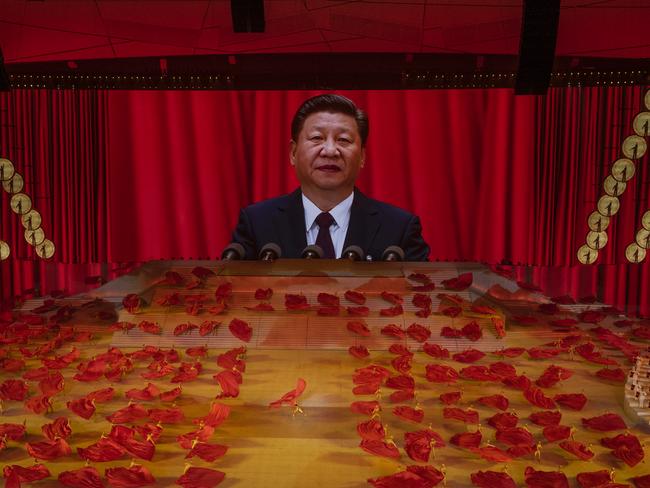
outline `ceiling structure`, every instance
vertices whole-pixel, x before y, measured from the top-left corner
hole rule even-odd
[[[0,42],[6,70],[0,69],[0,88],[218,89],[408,89],[516,87],[516,93],[544,93],[549,86],[650,84],[650,42],[646,34],[650,25],[650,0],[558,0],[531,4],[526,11],[526,41],[521,42],[524,0],[236,0],[237,7],[263,1],[266,30],[261,33],[234,33],[230,0],[0,0]],[[552,45],[558,3],[560,7],[555,58]]]
[[[179,56],[207,54],[293,53],[335,53],[370,52],[516,55],[518,51],[523,0],[265,0],[266,32],[257,34],[233,32],[229,0],[0,0],[0,42],[6,64],[113,58]],[[650,58],[650,0],[562,0],[556,51],[557,56],[632,58]]]

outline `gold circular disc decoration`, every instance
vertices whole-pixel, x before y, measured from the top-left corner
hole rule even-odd
[[[15,170],[13,163],[9,160],[4,158],[0,158],[0,181],[4,182],[9,180],[13,177]]]
[[[630,159],[624,158],[619,159],[613,164],[611,173],[614,179],[621,182],[626,182],[633,178],[635,174],[635,165]]]
[[[577,255],[579,262],[583,264],[593,264],[598,257],[598,251],[592,249],[586,245],[584,245],[579,248]]]
[[[610,222],[610,218],[602,215],[598,212],[593,212],[588,218],[588,225],[591,230],[597,232],[601,232],[606,230]]]
[[[642,217],[642,227],[647,230],[650,230],[650,210],[649,210],[645,212]]]
[[[622,147],[623,154],[628,158],[633,160],[641,158],[644,156],[647,150],[647,144],[644,138],[637,135],[628,136],[623,142]]]
[[[43,259],[50,259],[54,255],[55,251],[55,247],[53,242],[46,238],[41,244],[37,245],[35,249],[36,249],[37,255]]]
[[[41,226],[42,220],[41,214],[35,209],[31,209],[30,211],[25,214],[21,216],[21,221],[23,226],[28,230],[33,230],[37,229]]]
[[[606,193],[611,196],[617,197],[621,195],[625,191],[626,187],[626,182],[617,181],[611,174],[605,180],[603,186]]]
[[[31,200],[29,196],[23,193],[18,193],[13,195],[10,202],[10,205],[13,211],[18,214],[21,215],[28,213],[32,209],[32,204]]]
[[[649,110],[650,110],[650,89],[647,91],[646,92],[644,98],[646,108]]]
[[[586,245],[595,250],[599,250],[605,247],[608,241],[608,235],[604,232],[596,232],[592,231],[587,234],[586,241]]]
[[[646,255],[646,250],[642,248],[636,243],[632,243],[626,248],[625,255],[629,262],[634,263],[640,263],[645,259]]]
[[[14,194],[18,193],[22,191],[24,187],[24,179],[20,174],[16,172],[10,180],[1,182],[5,191],[10,194]]]
[[[633,127],[636,134],[642,137],[648,137],[650,134],[650,112],[646,111],[640,113],[635,116],[633,123]]]
[[[635,239],[637,244],[644,249],[650,249],[650,231],[645,229],[642,229],[638,231],[636,235],[636,239]]]
[[[600,198],[597,205],[598,211],[601,215],[609,217],[616,214],[620,208],[620,202],[618,198],[613,196],[605,195]]]
[[[29,245],[36,246],[42,244],[45,239],[45,234],[42,228],[38,228],[33,230],[25,230],[24,235],[26,240]]]
[[[6,260],[9,257],[10,253],[10,248],[8,244],[4,241],[0,240],[0,261]]]

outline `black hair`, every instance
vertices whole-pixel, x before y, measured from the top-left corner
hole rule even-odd
[[[291,136],[293,141],[297,141],[299,134],[303,127],[305,121],[309,115],[320,112],[340,113],[349,115],[355,119],[361,139],[362,146],[365,146],[369,131],[369,121],[366,113],[357,107],[354,102],[346,97],[335,94],[323,94],[305,100],[296,112],[292,120],[291,127]]]

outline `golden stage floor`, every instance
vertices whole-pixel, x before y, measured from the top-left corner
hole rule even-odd
[[[52,476],[29,486],[62,486],[56,479],[59,473],[85,466],[75,448],[90,446],[113,427],[106,417],[130,404],[125,392],[152,384],[164,392],[179,385],[170,381],[182,362],[200,362],[203,369],[195,380],[182,382],[182,394],[174,402],[136,401],[147,409],[179,407],[186,418],[177,424],[164,424],[152,461],[135,460],[150,470],[159,486],[173,486],[187,464],[219,470],[227,474],[220,487],[369,487],[367,480],[394,473],[416,463],[404,450],[404,433],[430,428],[441,436],[447,446],[434,449],[428,463],[446,473],[447,487],[471,487],[470,474],[480,470],[506,471],[522,487],[527,465],[541,471],[562,471],[574,487],[577,473],[612,469],[619,484],[650,472],[644,461],[631,468],[618,459],[599,440],[625,431],[600,432],[583,427],[581,419],[612,413],[618,414],[643,444],[649,439],[648,429],[626,413],[622,383],[603,380],[594,374],[604,366],[588,361],[568,348],[550,359],[531,359],[528,353],[509,359],[498,356],[498,350],[515,347],[553,349],[560,339],[580,333],[577,344],[593,341],[605,357],[616,360],[625,372],[631,365],[622,353],[597,339],[591,323],[579,322],[572,331],[549,327],[549,321],[576,317],[581,311],[602,309],[598,304],[561,306],[555,315],[541,313],[538,305],[549,302],[544,296],[520,289],[514,282],[483,267],[422,264],[355,270],[339,269],[305,273],[246,264],[229,269],[198,262],[216,272],[195,289],[188,289],[195,263],[153,263],[131,276],[118,279],[88,296],[58,300],[57,305],[72,305],[71,318],[61,326],[92,332],[92,342],[66,342],[45,357],[62,356],[76,347],[81,356],[59,372],[66,378],[63,390],[52,397],[52,411],[34,415],[21,401],[5,400],[1,423],[26,423],[26,436],[18,441],[9,441],[0,454],[1,465],[33,465],[25,444],[44,441],[41,426],[61,416],[68,417],[72,433],[67,439],[73,453],[44,462]],[[562,415],[561,424],[574,427],[573,439],[589,447],[595,456],[582,461],[542,435],[542,428],[528,420],[530,414],[544,409],[532,405],[521,391],[498,382],[460,379],[447,385],[426,380],[426,365],[437,364],[460,370],[472,365],[487,366],[499,361],[507,362],[534,382],[551,364],[572,371],[571,377],[541,391],[550,399],[560,393],[583,393],[589,400],[580,412],[557,406]],[[230,414],[206,442],[229,446],[225,455],[213,462],[184,458],[189,451],[178,444],[176,436],[198,429],[193,420],[206,415],[222,388],[212,376],[226,369],[216,364],[219,354],[246,345],[245,366],[238,396],[216,400],[232,409]],[[510,446],[500,441],[486,419],[501,411],[481,404],[479,398],[500,393],[510,401],[507,411],[519,416],[518,426],[530,431],[538,451],[504,463],[493,463],[449,442],[454,434],[482,431],[481,447],[492,445],[505,450]],[[79,366],[113,347],[128,355],[146,345],[179,352],[180,362],[171,363],[175,373],[152,381],[141,377],[153,359],[133,359],[133,368],[115,382],[104,378],[85,383],[74,379]],[[372,364],[382,366],[398,377],[389,347],[397,342],[413,351],[411,372],[416,398],[393,404],[389,397],[395,390],[382,385],[378,394],[353,395],[355,370]],[[357,425],[370,417],[351,412],[351,402],[378,400],[387,438],[399,448],[399,459],[375,456],[361,449]],[[473,364],[430,357],[416,339],[385,336],[380,330],[390,323],[405,329],[414,322],[431,330],[430,344],[439,344],[452,354],[472,348],[487,354]],[[88,421],[69,410],[66,404],[100,388],[113,387],[117,394],[107,403],[96,403],[96,410]],[[478,411],[480,425],[445,419],[440,394],[461,391],[461,399],[453,407]],[[431,297],[431,314],[427,317],[416,316],[412,288],[420,283],[405,278],[413,273],[424,273],[437,287],[421,294]],[[306,389],[298,399],[301,415],[290,404],[274,410],[268,404],[294,388],[299,377],[306,381]],[[342,296],[351,288],[367,295],[368,317],[349,317],[345,307],[356,306]],[[215,333],[201,338],[195,329],[189,335],[175,336],[172,331],[181,323],[200,324],[207,320],[220,321]],[[475,320],[482,329],[482,339],[440,337],[443,326],[458,329]],[[318,294],[323,291],[340,297],[341,308],[337,316],[318,316]],[[612,325],[623,317],[606,316],[598,325],[620,334],[633,345],[645,350],[647,343]],[[232,295],[227,296],[228,309],[216,315],[208,310],[216,305],[215,290],[225,283],[232,283]],[[403,314],[383,317],[379,312],[394,305],[380,297],[383,290],[403,297]],[[253,331],[248,344],[232,335],[228,327],[234,317],[246,321]],[[255,290],[271,287],[274,311],[256,312]],[[0,380],[20,379],[25,372],[42,366],[41,358],[27,358],[21,370],[1,373]],[[472,272],[472,285],[462,290],[445,290],[440,282]],[[149,303],[131,314],[118,303],[129,293],[138,293]],[[424,410],[422,422],[407,421],[392,412],[400,404]],[[304,294],[310,310],[286,311],[285,294]],[[20,345],[6,345],[6,358],[23,358],[19,346],[34,351],[46,338]],[[186,313],[187,296],[207,295],[198,316]],[[350,332],[345,325],[351,320],[364,320],[371,334],[366,337]],[[102,476],[106,467],[129,466],[132,457],[126,454],[119,460],[93,464]],[[144,320],[161,325],[161,334],[149,334],[136,327]],[[137,325],[130,332],[108,332],[109,325],[126,321]],[[370,355],[360,360],[348,353],[349,346],[367,346]],[[170,269],[183,279],[178,285],[159,283]],[[496,337],[493,319],[505,320],[506,336]],[[27,399],[40,395],[38,381],[25,381],[29,388]],[[189,357],[187,349],[206,346],[206,357]],[[183,304],[160,305],[174,293],[178,293]],[[472,304],[493,308],[492,314],[471,311]],[[538,320],[526,326],[514,319],[524,315]],[[463,309],[454,319],[447,314],[453,305]],[[460,304],[449,302],[449,296],[463,298]],[[147,418],[126,425],[142,425]]]

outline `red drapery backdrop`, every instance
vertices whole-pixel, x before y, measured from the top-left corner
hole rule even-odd
[[[85,282],[81,274],[101,275],[101,266],[96,264],[107,260],[107,228],[106,212],[107,134],[107,92],[64,90],[59,91],[39,90],[14,90],[0,96],[0,156],[11,160],[25,182],[24,192],[32,199],[33,207],[42,214],[42,227],[47,237],[56,244],[56,254],[51,262],[43,262],[26,242],[20,218],[10,210],[10,196],[4,190],[0,202],[0,237],[10,245],[11,257],[0,264],[1,298],[7,299],[14,295],[22,295],[36,287],[45,291],[75,289],[75,283]],[[84,266],[69,267],[64,263],[88,263]]]
[[[296,108],[311,92],[133,92],[123,91],[109,94],[109,194],[119,193],[121,198],[110,198],[110,217],[109,247],[112,260],[141,260],[178,257],[216,257],[225,244],[242,205],[290,191],[298,185],[288,161],[289,123]],[[370,195],[413,210],[422,216],[426,238],[432,245],[432,259],[498,261],[507,256],[522,263],[528,259],[529,213],[534,204],[528,183],[534,178],[534,166],[530,164],[535,135],[534,128],[535,99],[513,97],[507,90],[477,91],[387,92],[345,92],[369,113],[371,128],[367,151],[367,162],[358,185]]]
[[[515,97],[511,90],[365,91],[343,92],[368,112],[371,123],[367,163],[357,184],[369,195],[409,209],[421,216],[432,259],[561,267],[566,292],[576,296],[594,294],[620,307],[626,304],[650,314],[650,277],[649,264],[627,265],[623,253],[640,226],[640,215],[649,208],[647,158],[637,164],[637,174],[621,199],[621,210],[608,230],[610,241],[598,261],[611,266],[585,267],[577,265],[576,253],[588,230],[586,221],[602,191],[602,182],[619,154],[623,137],[632,134],[632,119],[642,106],[643,87],[554,88],[544,97]],[[3,110],[1,153],[13,159],[36,197],[36,206],[44,215],[44,228],[57,244],[56,263],[124,262],[180,258],[216,258],[227,242],[241,206],[294,189],[297,183],[288,163],[289,122],[299,103],[317,92],[133,91],[16,90],[0,98]],[[4,297],[33,285],[33,266],[40,270],[41,289],[54,286],[46,265],[13,260],[0,264]],[[2,197],[1,235],[11,242],[15,257],[30,258],[31,250],[21,242],[22,229]],[[543,283],[557,280],[540,271],[528,276]]]

